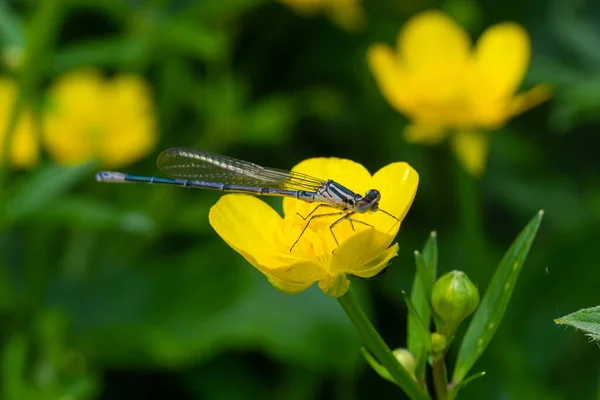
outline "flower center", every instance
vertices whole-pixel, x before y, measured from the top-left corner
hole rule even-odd
[[[323,207],[307,217],[296,214],[288,215],[284,218],[284,226],[281,239],[286,246],[292,249],[291,253],[295,256],[317,258],[323,261],[329,260],[336,249],[351,236],[364,229],[372,229],[365,220],[366,214],[355,214],[351,215],[346,211]]]

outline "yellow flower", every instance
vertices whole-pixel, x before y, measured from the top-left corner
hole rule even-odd
[[[29,109],[25,108],[21,112],[13,133],[11,140],[11,148],[9,152],[9,164],[19,168],[29,168],[34,166],[39,161],[39,141],[34,129],[33,118]],[[0,157],[4,154],[2,147],[4,143],[6,131],[10,120],[13,109],[13,105],[17,98],[18,88],[17,84],[12,80],[4,78],[0,78]]]
[[[293,8],[297,13],[307,15],[314,14],[321,12],[328,14],[333,21],[344,29],[351,31],[359,29],[363,26],[365,20],[365,16],[359,0],[279,0],[279,2]]]
[[[49,90],[50,106],[44,117],[43,124],[44,141],[47,151],[56,162],[65,165],[74,165],[97,158],[105,167],[118,168],[147,156],[152,151],[157,139],[153,106],[149,87],[141,78],[131,75],[121,75],[110,80],[103,78],[99,72],[86,70],[73,72],[65,75],[56,81]]]
[[[306,160],[294,167],[294,171],[333,180],[362,195],[369,189],[377,189],[381,192],[380,208],[394,215],[398,220],[380,211],[353,215],[354,223],[344,220],[333,229],[339,244],[338,248],[330,231],[330,225],[339,219],[341,215],[333,215],[312,220],[291,252],[290,249],[309,220],[304,220],[317,205],[288,197],[283,200],[284,218],[259,198],[245,195],[225,195],[210,209],[209,222],[224,241],[267,277],[274,287],[285,293],[297,293],[309,287],[315,282],[319,281],[319,287],[327,294],[334,297],[340,297],[348,290],[350,283],[345,274],[350,274],[364,278],[372,277],[384,269],[391,258],[397,255],[398,244],[390,246],[414,198],[418,183],[418,173],[406,163],[400,162],[387,165],[372,176],[362,165],[349,160],[333,158],[316,158]],[[337,212],[341,210],[321,206],[313,215]]]
[[[473,48],[469,36],[460,26],[444,14],[437,11],[428,11],[417,15],[407,22],[398,35],[396,50],[382,44],[371,45],[368,52],[369,65],[384,96],[391,106],[412,120],[405,133],[407,140],[429,144],[438,144],[451,133],[451,145],[465,168],[474,175],[481,175],[485,168],[488,146],[487,130],[499,128],[511,118],[550,98],[550,88],[546,85],[540,85],[523,93],[515,94],[523,80],[530,60],[530,42],[528,34],[522,26],[508,22],[495,25],[486,30]]]

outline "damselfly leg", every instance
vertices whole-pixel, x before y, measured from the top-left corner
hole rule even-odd
[[[319,218],[344,214],[332,224],[331,224],[329,228],[332,235],[337,246],[339,246],[339,243],[333,229],[340,223],[345,220],[349,221],[354,232],[355,230],[354,222],[373,228],[374,226],[366,222],[351,218],[357,211],[343,211],[313,215],[317,209],[324,207],[337,208],[327,204],[318,204],[307,216],[303,216],[299,213],[295,213],[304,220],[308,220],[308,221],[303,228],[299,236],[290,248],[290,253],[299,241],[313,220]],[[397,221],[399,221],[399,219],[393,215],[385,211],[380,209],[385,214]]]
[[[301,238],[310,224],[314,219],[330,216],[345,214],[345,211],[339,211],[339,212],[320,214],[311,216],[308,221],[305,225],[301,232],[299,236],[293,244],[290,249],[290,253]],[[337,244],[337,240],[334,234],[334,238]]]
[[[363,221],[358,220],[350,218],[347,218],[348,220],[351,224],[353,231],[355,231],[353,223],[355,222],[369,227],[374,228],[374,226],[370,224]]]
[[[331,206],[326,204],[321,204],[317,206],[305,217],[297,213],[304,220],[308,220],[301,232],[299,236],[290,248],[290,253],[299,241],[313,220],[319,218],[339,215],[344,214],[332,224],[331,224],[329,228],[332,235],[337,246],[339,246],[339,243],[333,229],[336,226],[343,220],[348,220],[351,225],[353,230],[355,230],[353,222],[359,223],[369,227],[374,228],[374,226],[365,222],[358,220],[349,218],[357,212],[352,211],[350,212],[343,211],[313,215],[315,211],[322,206],[335,208]]]
[[[306,220],[310,218],[315,212],[317,210],[322,207],[337,208],[333,206],[328,204],[323,203],[318,205],[306,216],[302,216],[300,213],[296,212],[296,214],[302,218],[304,220]]]
[[[356,212],[352,211],[345,215],[340,218],[330,225],[330,231],[334,239],[337,246],[339,246],[339,243],[335,234],[333,230],[334,227],[344,220],[348,219],[352,225],[351,219],[350,217]]]
[[[359,223],[365,225],[369,227],[374,228],[374,226],[365,222],[358,220],[350,218],[353,215],[357,213],[354,211],[348,213],[334,222],[330,227],[330,231],[335,241],[337,246],[339,246],[339,244],[336,236],[333,230],[334,227],[338,225],[341,221],[347,220],[349,221],[354,231],[354,227],[353,222]]]

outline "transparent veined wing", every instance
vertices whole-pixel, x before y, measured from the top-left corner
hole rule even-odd
[[[322,186],[324,180],[299,173],[265,167],[249,162],[240,160],[230,157],[194,149],[182,147],[175,147],[163,151],[159,156],[157,162],[159,169],[172,178],[181,179],[188,179],[246,186],[313,191]]]

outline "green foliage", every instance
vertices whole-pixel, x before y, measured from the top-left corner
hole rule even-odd
[[[426,363],[428,356],[428,351],[431,344],[431,340],[429,336],[429,327],[431,319],[431,307],[430,303],[432,286],[436,278],[437,270],[437,259],[438,255],[437,244],[437,236],[436,232],[431,232],[422,253],[415,252],[416,272],[411,291],[411,302],[414,306],[414,313],[409,313],[407,339],[408,348],[416,357],[416,368],[415,375],[419,381],[424,381]],[[427,334],[423,336],[423,326]]]
[[[51,165],[40,168],[35,174],[31,174],[21,185],[7,203],[6,205],[3,219],[9,223],[14,223],[38,213],[43,209],[47,209],[48,205],[58,201],[63,196],[76,184],[91,173],[95,167],[95,163],[88,163],[74,168]]]
[[[496,271],[483,297],[480,305],[473,317],[461,344],[452,380],[456,383],[460,383],[488,346],[497,329],[505,313],[518,278],[537,232],[544,212],[540,211],[522,231],[505,254]]]
[[[560,318],[554,320],[556,324],[571,326],[586,333],[593,341],[600,341],[600,306],[584,309],[583,309]]]
[[[2,3],[0,6],[0,35],[2,48],[8,50],[11,48],[18,48],[23,46],[24,42],[24,37],[23,30],[18,17],[10,8],[7,3]]]
[[[402,292],[408,311],[408,319],[411,323],[411,325],[416,332],[415,333],[418,338],[419,343],[423,350],[427,352],[431,347],[431,339],[429,330],[422,320],[417,310],[406,293]]]
[[[409,372],[400,363],[386,344],[360,308],[351,289],[346,294],[338,298],[339,302],[357,330],[367,347],[379,361],[382,365],[377,365],[368,356],[367,359],[370,364],[375,364],[374,369],[382,376],[386,376],[386,379],[392,378],[395,383],[400,386],[410,399],[417,400],[426,400],[430,398],[424,388],[420,387]],[[384,367],[387,373],[380,371]]]
[[[446,273],[433,284],[437,267],[437,243],[435,233],[431,234],[424,248],[424,257],[416,252],[417,273],[413,281],[413,290],[417,290],[417,295],[412,297],[419,302],[420,313],[406,293],[402,292],[408,312],[408,338],[413,350],[402,350],[411,354],[416,354],[414,373],[417,382],[424,390],[426,386],[425,375],[426,361],[431,360],[436,398],[440,400],[455,399],[461,389],[471,382],[485,375],[484,371],[465,378],[466,374],[487,347],[504,315],[518,277],[541,222],[544,211],[540,211],[522,231],[504,255],[480,304],[478,291],[464,272],[455,270]],[[445,357],[450,343],[459,324],[475,311],[474,316],[462,341],[455,367],[452,381],[448,382]],[[388,366],[383,366],[367,351],[363,349],[363,354],[370,365],[382,378],[394,382],[400,382],[391,375]],[[437,316],[436,325],[436,332],[430,333],[429,324],[425,325],[422,319],[423,314],[430,318],[432,311]],[[401,388],[407,392],[406,385],[402,383]],[[428,282],[425,286],[419,282]]]

